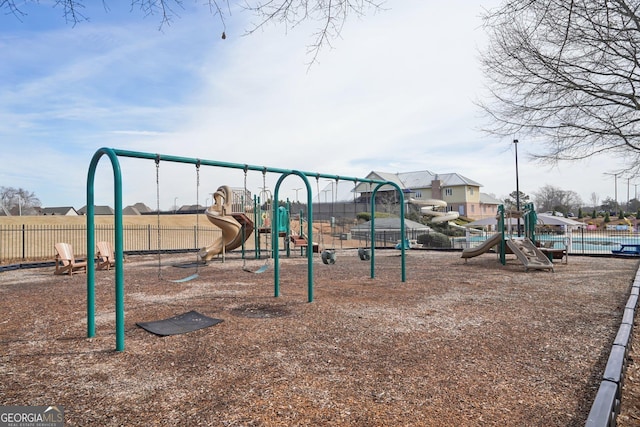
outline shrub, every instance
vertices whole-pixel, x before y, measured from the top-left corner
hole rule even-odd
[[[426,246],[424,247],[445,248],[451,248],[451,242],[449,237],[441,233],[432,231],[427,233],[417,236],[417,243]]]
[[[357,214],[357,219],[362,221],[365,222],[370,220],[371,218],[371,216],[369,212],[360,212],[358,213]]]

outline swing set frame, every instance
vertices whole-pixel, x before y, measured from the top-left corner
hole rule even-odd
[[[279,200],[279,190],[283,181],[291,175],[296,175],[303,180],[307,193],[308,217],[308,226],[307,235],[311,242],[313,238],[313,193],[308,177],[323,178],[375,184],[371,197],[371,236],[375,231],[375,197],[378,190],[386,184],[396,188],[400,197],[400,217],[404,219],[405,213],[404,195],[397,183],[387,181],[285,169],[201,159],[141,152],[103,147],[97,150],[91,160],[87,177],[86,195],[87,201],[87,259],[91,260],[95,258],[95,206],[94,187],[96,167],[103,156],[108,156],[112,166],[114,179],[114,210],[115,298],[116,351],[124,351],[125,324],[124,319],[124,269],[123,232],[122,173],[118,157],[133,158],[227,168],[256,171],[281,174],[274,188],[273,201]],[[87,338],[95,337],[95,264],[91,262],[87,267]],[[271,232],[274,269],[274,297],[280,297],[279,233]],[[313,251],[307,251],[307,301],[313,303]],[[405,249],[403,244],[401,250],[401,281],[406,282],[406,268]],[[370,277],[375,279],[375,245],[371,246]],[[272,230],[278,230],[278,215],[272,211]],[[405,221],[400,221],[401,235],[405,234]],[[271,206],[277,206],[276,202]]]

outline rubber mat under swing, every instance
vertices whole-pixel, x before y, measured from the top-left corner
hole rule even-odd
[[[223,320],[206,316],[196,311],[191,311],[167,319],[148,322],[142,322],[136,323],[138,326],[158,336],[166,336],[186,333],[213,326],[224,321]]]

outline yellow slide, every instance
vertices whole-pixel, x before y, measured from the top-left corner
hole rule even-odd
[[[208,220],[222,231],[222,236],[214,240],[209,246],[202,248],[199,252],[199,257],[204,261],[209,261],[215,256],[221,253],[230,251],[242,245],[243,242],[247,240],[253,231],[253,222],[243,213],[237,213],[231,212],[232,200],[232,189],[228,186],[220,186],[213,195],[214,204],[205,211]]]
[[[469,258],[473,257],[478,256],[487,252],[500,243],[502,237],[501,233],[496,233],[481,244],[475,247],[464,249],[461,256],[463,258]]]

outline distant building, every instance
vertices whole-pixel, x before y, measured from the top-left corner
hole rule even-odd
[[[370,172],[365,178],[393,182],[405,193],[405,198],[411,197],[418,200],[438,199],[447,202],[447,211],[457,211],[460,215],[475,219],[479,219],[496,216],[497,206],[502,203],[486,194],[480,192],[481,184],[457,173],[437,174],[427,170],[414,172],[398,173],[390,173],[375,171]],[[390,185],[380,187],[375,198],[381,197],[390,200],[398,197],[396,188]],[[369,183],[359,183],[355,190],[360,194],[361,200],[370,200],[373,190]]]
[[[178,214],[189,214],[200,213],[204,212],[205,208],[198,204],[196,205],[184,205],[179,208],[176,212]]]
[[[146,204],[139,202],[137,204],[131,205],[128,206],[123,209],[123,215],[138,215],[155,214],[155,211],[152,211]]]
[[[94,206],[94,215],[114,215],[115,212],[114,209],[109,206],[101,206],[98,205]],[[78,214],[85,215],[86,215],[87,211],[87,207],[86,205],[84,206],[78,210]]]
[[[145,204],[140,202],[139,202],[131,206],[135,209],[141,214],[149,213],[153,211]]]
[[[123,209],[123,215],[141,215],[140,211],[133,206],[128,206]]]
[[[41,214],[44,215],[73,216],[77,216],[80,214],[72,207],[46,207],[41,209]]]

